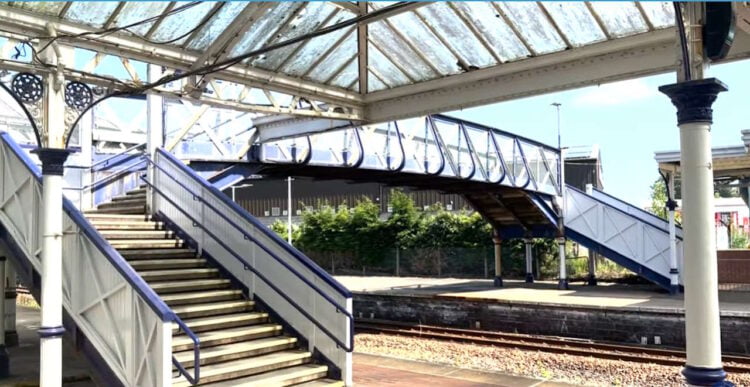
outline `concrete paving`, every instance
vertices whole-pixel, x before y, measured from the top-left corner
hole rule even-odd
[[[558,305],[614,309],[680,313],[684,312],[683,295],[670,295],[651,285],[632,285],[605,283],[598,286],[571,285],[570,290],[564,291],[557,290],[555,281],[537,281],[531,285],[519,280],[504,280],[504,288],[494,288],[491,280],[447,278],[337,276],[336,279],[353,292],[370,293],[386,295],[404,295],[497,300],[501,302]],[[750,316],[750,292],[720,292],[720,306],[722,315]]]
[[[363,354],[354,354],[354,385],[367,387],[380,386],[428,386],[432,387],[449,386],[455,387],[484,386],[539,386],[550,387],[567,385],[537,379],[464,369],[435,364]],[[37,332],[39,326],[40,314],[38,309],[18,305],[17,312],[17,329],[19,336],[19,345],[9,349],[12,377],[0,379],[0,386],[17,387],[27,387],[38,386],[39,372],[39,338]],[[64,347],[63,372],[64,376],[63,385],[67,387],[95,387],[96,385],[89,377],[90,371],[82,356],[76,353],[71,343],[65,342]],[[232,386],[231,380],[217,385]]]
[[[30,387],[39,385],[39,337],[37,332],[40,322],[40,313],[38,309],[18,305],[17,310],[17,330],[19,337],[19,346],[9,348],[11,377],[0,380],[0,386]],[[66,340],[63,345],[63,385],[67,387],[92,387],[96,385],[89,379],[90,371],[82,356],[76,353],[71,343]]]
[[[457,368],[436,364],[386,357],[363,354],[354,354],[354,382],[357,387],[394,386],[423,386],[440,387],[444,386],[459,387],[477,386],[540,387],[560,387],[573,385],[532,378],[502,374],[493,372],[486,372]]]

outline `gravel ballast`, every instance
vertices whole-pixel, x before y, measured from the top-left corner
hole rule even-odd
[[[399,336],[360,333],[355,336],[355,348],[357,352],[442,364],[456,367],[505,373],[515,375],[539,378],[581,385],[594,386],[610,385],[619,386],[683,386],[684,382],[680,374],[681,367],[601,359],[592,357],[563,355],[544,352],[505,348]],[[728,379],[738,386],[750,386],[750,374],[730,374]]]

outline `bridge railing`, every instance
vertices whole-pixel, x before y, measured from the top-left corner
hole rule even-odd
[[[152,211],[174,225],[196,243],[199,251],[206,253],[247,288],[251,297],[259,301],[275,313],[307,342],[310,352],[321,354],[340,371],[343,380],[351,384],[353,337],[352,295],[321,268],[251,216],[225,195],[168,152],[158,148],[154,156],[152,181],[144,179],[155,193]]]
[[[372,169],[376,170],[431,175],[498,184],[559,196],[561,192],[559,174],[559,150],[529,139],[504,131],[442,115],[428,116],[378,124],[352,127],[263,143],[252,156],[261,162]]]
[[[173,323],[179,324],[191,335],[182,322],[143,280],[117,251],[105,240],[67,198],[63,200],[63,273],[62,290],[63,307],[74,322],[78,331],[88,340],[115,376],[125,386],[160,386],[171,385],[173,365],[171,347]],[[43,208],[41,175],[33,160],[4,132],[0,137],[0,220],[4,242],[20,265],[19,274],[29,282],[36,273],[41,276],[43,269],[41,258],[42,241],[41,222]]]

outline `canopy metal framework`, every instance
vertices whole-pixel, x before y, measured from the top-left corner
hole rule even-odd
[[[14,71],[51,71],[15,55],[26,40],[41,50],[49,38],[48,25],[55,27],[57,42],[72,49],[65,64],[67,78],[114,89],[144,85],[147,63],[163,67],[166,74],[185,73],[253,52],[259,53],[212,73],[187,78],[149,91],[181,97],[202,103],[271,115],[379,122],[456,109],[673,70],[677,61],[672,3],[646,2],[417,2],[37,2],[4,2],[0,4],[1,68]],[[750,38],[740,29],[727,61],[750,56]],[[338,24],[359,20],[337,29]],[[279,47],[292,39],[295,43]]]

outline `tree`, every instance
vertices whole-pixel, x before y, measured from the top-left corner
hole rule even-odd
[[[668,211],[666,207],[667,201],[668,200],[666,186],[663,179],[660,176],[651,186],[651,204],[648,211],[664,219],[668,219]],[[675,219],[677,223],[681,223],[681,214],[677,210],[675,213]],[[675,179],[676,190],[679,189],[679,184],[677,184],[677,179]]]
[[[411,197],[400,190],[393,189],[391,193],[390,207],[392,208],[392,213],[383,226],[383,236],[394,242],[401,248],[410,247],[419,231],[420,223],[420,216]]]
[[[658,178],[651,186],[651,204],[649,210],[653,214],[665,219],[667,218],[667,208],[666,210],[667,195],[666,186],[662,178]]]

